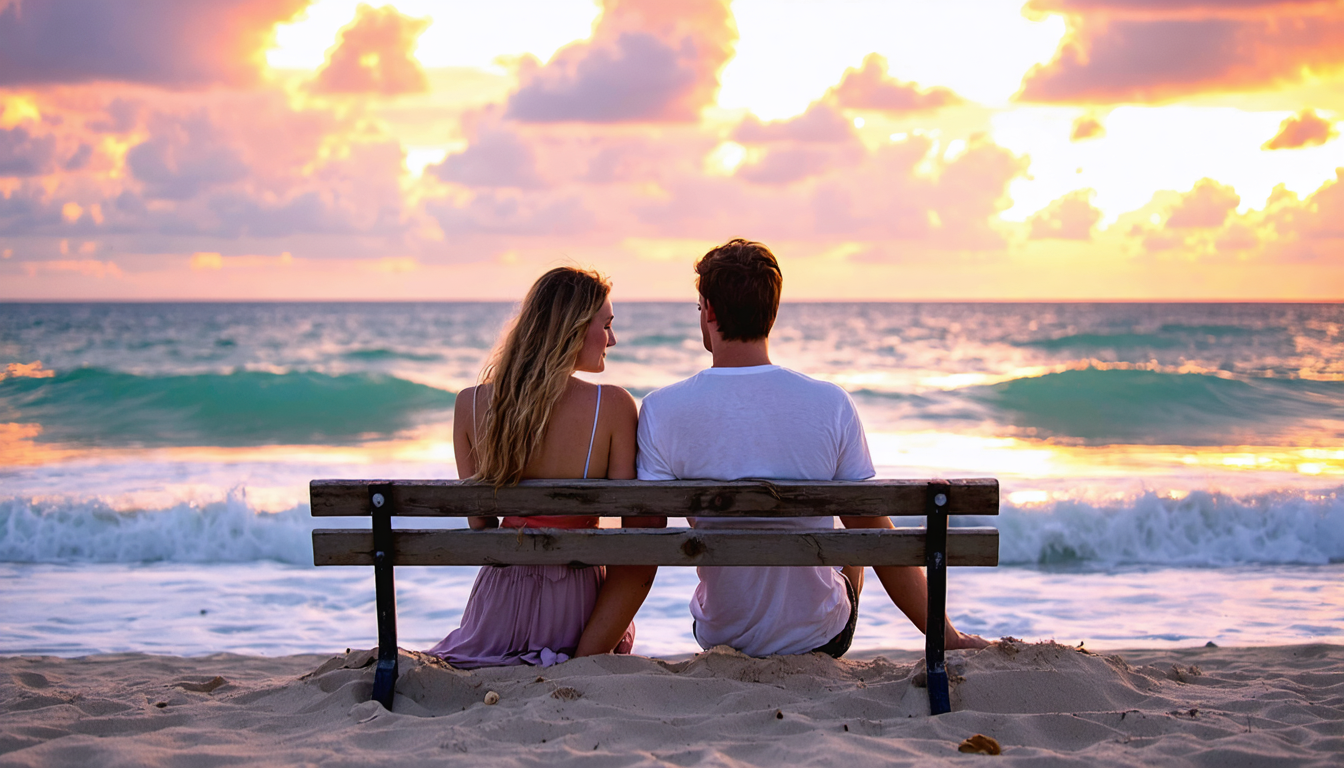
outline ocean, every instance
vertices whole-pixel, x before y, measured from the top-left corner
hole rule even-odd
[[[998,477],[1004,490],[1001,515],[956,522],[997,525],[1001,532],[1001,567],[953,569],[949,611],[962,630],[1107,648],[1344,642],[1344,304],[785,303],[771,339],[774,362],[838,384],[853,394],[881,477]],[[334,651],[375,645],[372,569],[312,567],[306,483],[315,478],[452,478],[452,394],[473,382],[513,307],[505,303],[10,304],[0,304],[0,629],[0,653],[74,656],[107,652],[279,654]],[[627,387],[637,398],[708,366],[692,300],[674,303],[617,303],[617,341],[598,380]],[[457,624],[475,569],[405,567],[397,573],[401,644],[428,648]],[[688,605],[694,571],[664,568],[637,619],[637,652],[660,656],[693,652]],[[872,582],[865,593],[855,649],[920,648],[923,641]]]

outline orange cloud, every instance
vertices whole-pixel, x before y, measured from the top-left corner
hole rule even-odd
[[[1165,223],[1151,226],[1145,218],[1129,228],[1128,236],[1140,238],[1143,247],[1150,255],[1173,250],[1186,259],[1234,258],[1238,264],[1257,262],[1264,265],[1320,265],[1315,278],[1322,285],[1339,284],[1340,270],[1332,268],[1344,246],[1344,168],[1336,169],[1336,178],[1303,199],[1281,186],[1272,193],[1264,208],[1239,213],[1234,210],[1240,198],[1233,188],[1208,179],[1201,180],[1188,192],[1178,195],[1168,192],[1158,193],[1149,207],[1125,216],[1141,216],[1153,207],[1171,205],[1171,214]]]
[[[1278,242],[1272,255],[1280,261],[1315,261],[1338,265],[1340,252],[1344,252],[1344,168],[1337,168],[1336,179],[1327,183],[1303,200],[1281,188],[1277,189],[1267,205],[1262,218],[1273,231]]]
[[[1339,135],[1333,123],[1320,117],[1312,109],[1305,109],[1298,114],[1287,118],[1282,122],[1279,132],[1261,147],[1265,150],[1288,149],[1321,145]]]
[[[388,95],[425,92],[428,88],[428,80],[418,61],[412,55],[418,38],[431,23],[430,19],[417,19],[402,15],[390,4],[377,9],[362,3],[357,8],[355,20],[340,32],[338,43],[310,86],[314,92],[332,94],[370,93]]]
[[[117,81],[181,88],[218,84],[249,85],[257,83],[275,24],[294,19],[311,0],[139,0],[133,6],[119,0],[23,0],[0,5],[0,86]]]
[[[1097,119],[1091,116],[1081,116],[1073,122],[1070,136],[1070,140],[1075,142],[1093,138],[1099,138],[1105,135],[1105,128]]]
[[[824,102],[820,101],[812,103],[803,114],[786,120],[763,122],[754,115],[748,114],[733,132],[732,136],[735,141],[746,143],[760,143],[786,141],[827,143],[852,141],[856,139],[852,123],[835,108]]]
[[[1037,239],[1092,240],[1092,228],[1101,220],[1102,212],[1091,204],[1091,199],[1095,193],[1090,188],[1071,192],[1053,201],[1044,209],[1031,217],[1028,221],[1030,228],[1029,239]]]
[[[521,86],[508,98],[507,117],[526,122],[577,122],[600,123],[650,122],[695,122],[703,108],[712,104],[719,87],[718,74],[731,56],[737,33],[724,0],[605,0],[603,13],[596,24],[591,39],[564,47],[544,66],[525,58],[519,71]]]
[[[1228,216],[1240,203],[1240,197],[1232,187],[1220,184],[1212,179],[1205,178],[1196,183],[1189,193],[1184,194],[1172,210],[1166,222],[1166,226],[1180,229],[1189,228],[1208,228],[1221,226],[1226,220]]]
[[[1231,3],[1143,0],[1033,0],[1026,9],[1037,14],[1062,14],[1069,30],[1051,62],[1031,68],[1017,97],[1025,101],[1101,103],[1163,101],[1190,94],[1264,89],[1344,69],[1344,5],[1337,1],[1311,2],[1253,0]]]
[[[860,69],[847,69],[840,82],[829,90],[824,98],[842,108],[861,110],[872,110],[899,113],[933,110],[963,103],[962,99],[949,89],[938,87],[923,90],[913,83],[900,81],[888,75],[888,66],[885,58],[875,53],[869,53],[865,58]]]

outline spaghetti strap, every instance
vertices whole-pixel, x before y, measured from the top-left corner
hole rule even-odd
[[[595,410],[593,426],[586,460],[583,479],[588,479],[589,468],[591,460],[592,450],[594,444],[600,409],[602,390],[602,385],[598,384],[597,401]]]

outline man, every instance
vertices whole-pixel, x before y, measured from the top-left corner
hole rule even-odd
[[[851,398],[841,388],[771,364],[767,339],[777,314],[783,279],[775,256],[761,244],[737,238],[708,252],[696,265],[703,344],[713,354],[713,367],[645,397],[639,417],[637,471],[640,480],[713,479],[863,480],[875,475],[862,426]],[[839,658],[852,643],[863,576],[863,567],[701,567],[691,606],[696,639],[704,649],[723,643],[753,656],[821,651]],[[879,567],[874,569],[893,601],[922,632],[925,628],[928,589],[922,572],[917,567]],[[758,519],[692,519],[696,528],[833,528],[832,518]],[[960,634],[947,622],[947,648],[977,648],[988,644],[977,636]],[[892,527],[888,518],[840,518],[847,527]]]

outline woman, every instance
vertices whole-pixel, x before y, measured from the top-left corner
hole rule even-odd
[[[637,408],[631,395],[620,387],[590,384],[572,376],[576,371],[603,372],[606,350],[616,343],[609,282],[598,273],[562,266],[545,273],[530,289],[515,321],[484,371],[482,384],[460,392],[455,405],[454,446],[459,476],[502,488],[524,479],[635,478]],[[632,618],[648,592],[656,567],[611,567],[610,579],[602,567],[536,566],[490,566],[480,569],[459,627],[428,652],[462,668],[519,664],[551,665],[577,655],[630,651],[634,634]],[[597,528],[597,517],[535,516],[503,518],[504,528]],[[496,518],[470,518],[470,527],[478,530],[500,526]],[[662,527],[664,519],[625,519],[630,527]]]

